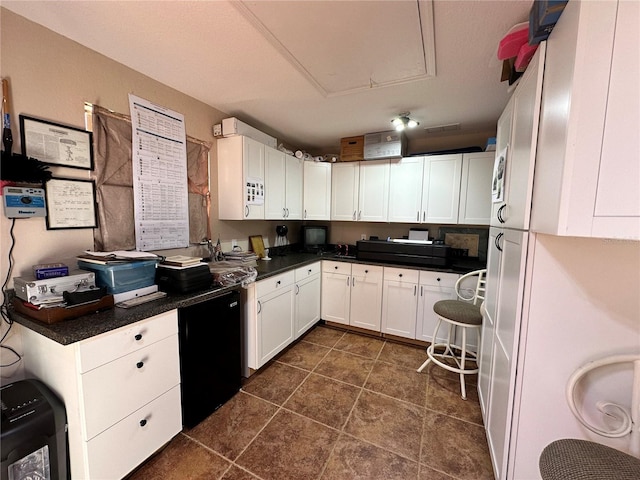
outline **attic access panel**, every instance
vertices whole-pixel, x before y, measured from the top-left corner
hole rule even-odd
[[[376,87],[406,83],[435,76],[435,56],[432,0],[406,1],[250,1],[232,3],[271,43],[279,52],[325,96],[336,96]]]

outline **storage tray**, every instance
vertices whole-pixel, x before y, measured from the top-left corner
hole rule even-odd
[[[60,307],[44,308],[37,310],[26,306],[24,301],[16,297],[12,298],[12,303],[15,310],[21,314],[48,324],[56,323],[65,320],[76,318],[88,314],[108,309],[113,307],[114,303],[113,295],[107,295],[96,301],[85,304],[68,307]]]

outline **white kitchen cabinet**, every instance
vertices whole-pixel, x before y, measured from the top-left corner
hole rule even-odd
[[[458,218],[458,224],[473,225],[489,225],[491,217],[491,185],[493,169],[495,157],[495,152],[482,152],[478,153],[473,153],[463,154],[462,163],[462,171],[460,193],[460,200]]]
[[[387,221],[389,201],[389,161],[384,159],[379,161],[355,162],[347,162],[334,164],[332,170],[332,183],[331,220],[378,222]]]
[[[70,345],[61,345],[27,328],[21,328],[24,348],[25,369],[28,374],[45,382],[64,401],[67,414],[71,478],[99,479],[124,477],[180,431],[182,427],[181,417],[177,311],[174,310]]]
[[[407,157],[397,161],[391,161],[390,166],[389,195],[389,205],[388,222],[411,223],[419,223],[421,219],[423,187],[422,183],[423,171],[424,157]]]
[[[458,220],[458,215],[460,196],[460,185],[462,169],[462,155],[446,155],[428,156],[424,158],[423,180],[422,213],[421,221],[425,223],[446,224],[456,224]]]
[[[295,277],[295,288],[294,292],[295,298],[294,312],[295,326],[295,338],[298,338],[320,320],[321,270],[321,261],[296,269],[294,273]]]
[[[457,298],[455,291],[455,285],[460,275],[450,273],[429,271],[421,271],[419,278],[419,293],[416,332],[415,338],[422,341],[433,342],[433,333],[437,323],[438,319],[433,310],[433,306],[437,301]],[[438,333],[444,336],[435,339],[439,343],[446,340],[446,329],[442,327]]]
[[[362,328],[379,332],[381,328],[381,313],[383,268],[378,266],[330,261],[322,261],[322,303],[321,314],[323,320]]]
[[[324,162],[316,162],[304,161],[303,166],[303,220],[330,220],[331,196],[331,164]]]
[[[323,320],[342,324],[349,325],[349,320],[351,296],[351,264],[346,262],[339,262],[322,260],[322,284],[321,307],[321,316]]]
[[[382,333],[408,338],[415,339],[418,302],[419,271],[404,268],[384,267],[384,274],[382,308]]]
[[[255,283],[256,307],[256,315],[255,320],[256,324],[255,333],[256,359],[254,369],[258,369],[280,352],[294,340],[294,270],[268,278]]]
[[[265,145],[245,136],[235,136],[217,139],[218,181],[218,207],[219,219],[224,220],[265,219],[264,195],[265,171]]]
[[[631,1],[569,2],[547,43],[547,55],[541,111],[533,197],[534,205],[531,224],[532,231],[556,235],[630,239],[640,239],[640,190],[637,183],[640,176],[639,111],[640,57],[637,27],[640,22],[640,3]]]
[[[383,267],[361,264],[353,264],[351,268],[351,295],[349,321],[349,325],[379,332],[381,329],[381,313],[383,278]]]
[[[341,162],[332,165],[331,206],[331,220],[346,221],[356,221],[358,212],[359,175],[360,171],[359,162]]]
[[[357,220],[365,222],[386,222],[388,217],[389,189],[389,170],[390,166],[388,160],[378,160],[376,161],[368,161],[360,163],[358,199],[358,209]]]
[[[293,220],[302,220],[303,160],[294,157],[265,145],[265,220],[278,220],[282,219]]]

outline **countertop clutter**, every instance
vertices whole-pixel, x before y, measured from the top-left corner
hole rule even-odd
[[[229,291],[239,289],[240,285],[225,287],[215,287],[184,294],[169,293],[166,297],[128,309],[115,308],[52,324],[46,324],[23,315],[10,308],[10,317],[18,323],[62,345],[68,345],[136,322],[174,309],[188,306],[215,298]],[[362,262],[352,258],[344,258],[332,252],[321,255],[306,253],[288,253],[284,256],[274,256],[271,261],[259,261],[256,269],[258,273],[257,281],[321,260],[346,261],[352,263],[360,263],[390,265],[369,260]],[[436,268],[405,267],[424,270],[463,273],[479,268],[484,268],[484,263],[477,260],[462,257],[454,260],[450,267]]]

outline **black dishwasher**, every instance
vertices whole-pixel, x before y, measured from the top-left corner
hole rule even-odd
[[[219,297],[189,306],[178,309],[180,341],[180,359],[182,406],[182,417],[183,425],[190,428],[196,425],[231,398],[241,388],[241,328],[240,295],[239,291],[233,291]]]

